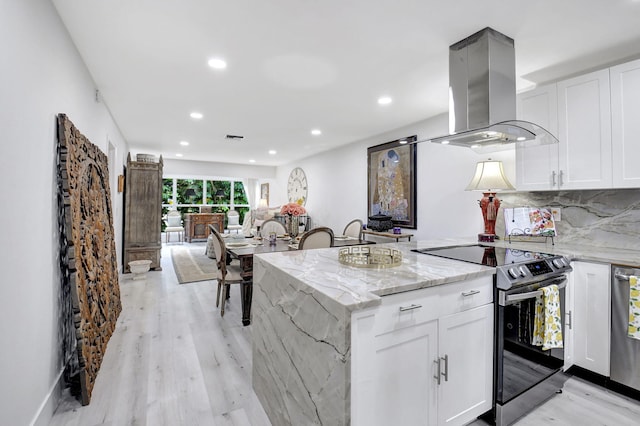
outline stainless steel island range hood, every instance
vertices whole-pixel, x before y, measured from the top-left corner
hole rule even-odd
[[[515,59],[514,40],[488,27],[450,46],[449,55],[449,69],[450,135],[432,139],[433,143],[448,144],[469,147],[480,152],[494,151],[510,147],[515,143],[522,143],[536,145],[558,143],[557,139],[545,129],[533,123],[516,119]]]

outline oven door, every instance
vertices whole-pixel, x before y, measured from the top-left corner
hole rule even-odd
[[[562,330],[564,329],[565,289],[567,281],[566,274],[528,285],[507,290],[498,290],[497,297],[498,302],[496,328],[496,403],[503,405],[519,395],[525,392],[562,369],[564,361],[564,350],[560,348],[543,351],[541,347],[530,344],[535,318],[535,299],[540,293],[541,288],[554,284],[558,285],[559,289]]]

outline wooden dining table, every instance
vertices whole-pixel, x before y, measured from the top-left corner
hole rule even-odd
[[[251,307],[253,287],[253,256],[256,254],[297,250],[297,248],[292,245],[290,240],[278,238],[275,245],[270,245],[268,241],[257,241],[247,238],[246,241],[233,240],[226,243],[227,254],[230,259],[234,258],[240,260],[241,274],[242,281],[240,287],[240,292],[242,312],[242,324],[246,326],[251,324]],[[341,247],[354,245],[371,244],[375,244],[375,242],[355,239],[357,238],[338,238],[334,240],[334,247]]]

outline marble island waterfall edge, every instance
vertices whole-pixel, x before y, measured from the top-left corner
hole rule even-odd
[[[253,386],[263,406],[274,424],[307,424],[348,425],[350,421],[349,393],[350,389],[350,313],[346,309],[330,311],[314,297],[314,292],[295,278],[275,268],[267,268],[256,258],[254,281],[261,283],[254,286],[252,335],[253,347]]]

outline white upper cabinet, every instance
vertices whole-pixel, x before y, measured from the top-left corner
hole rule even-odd
[[[559,189],[596,189],[612,187],[611,138],[611,122],[609,70],[606,69],[559,82],[557,86],[558,90],[559,134],[559,164],[558,179]]]
[[[521,190],[544,190],[557,189],[558,151],[558,144],[532,146],[525,144],[516,144],[516,189]],[[543,127],[556,137],[558,133],[557,92],[556,84],[540,86],[533,90],[520,94],[517,98],[517,117],[522,120],[528,121]]]
[[[640,60],[627,63],[610,68],[611,89],[612,127],[613,149],[613,186],[618,188],[633,187],[640,187],[640,68]]]
[[[609,68],[537,88],[518,95],[518,118],[541,125],[559,138],[559,144],[529,147],[516,145],[516,185],[518,190],[606,189],[619,186],[613,181],[614,165],[611,154],[617,149],[617,139],[612,140],[612,113]],[[626,103],[635,102],[635,111],[640,111],[640,101],[635,99]],[[634,85],[640,84],[640,70]],[[636,153],[640,153],[640,147],[634,147]],[[636,171],[636,179],[640,178],[640,171]],[[628,186],[640,186],[639,182]]]

